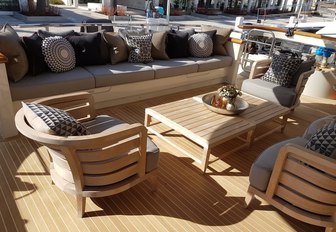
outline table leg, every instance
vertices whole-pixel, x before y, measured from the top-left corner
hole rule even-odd
[[[149,126],[152,120],[152,116],[146,113],[145,112],[145,117],[144,126],[147,127]]]
[[[204,173],[205,173],[208,166],[210,154],[210,150],[212,150],[208,147],[204,147],[203,150],[203,159],[201,165],[201,167]]]
[[[287,124],[288,114],[282,116],[281,125],[282,126],[281,129],[281,133],[283,133]]]
[[[247,132],[247,138],[248,146],[250,149],[253,143],[255,138],[255,134],[256,128],[253,128],[253,129]]]

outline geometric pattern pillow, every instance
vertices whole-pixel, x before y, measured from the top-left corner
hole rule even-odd
[[[198,33],[191,36],[188,41],[189,47],[189,51],[192,56],[197,57],[208,57],[212,54],[213,48],[213,42],[211,38],[208,34],[202,33]]]
[[[75,52],[71,44],[64,38],[59,36],[54,36],[56,37],[48,37],[43,40],[42,45],[42,52],[44,56],[44,58],[49,68],[54,72],[65,72],[71,70],[75,68],[76,61]]]
[[[128,36],[127,34],[126,40],[127,44],[130,49],[128,60],[128,62],[135,63],[148,63],[153,61],[151,54],[152,38],[152,34],[146,34],[148,35],[134,36]]]
[[[23,107],[26,119],[31,126],[36,130],[45,133],[57,135],[62,136],[71,136],[86,135],[90,134],[86,127],[79,122],[65,111],[52,107],[34,103],[26,103],[22,102]]]
[[[292,79],[292,75],[298,68],[302,61],[301,58],[297,57],[291,57],[287,55],[279,53],[276,53],[272,55],[272,62],[269,68],[264,75],[263,75],[261,79],[270,82],[286,87],[290,87],[291,85]]]
[[[335,155],[336,151],[336,120],[333,120],[328,124],[321,128],[313,135],[311,137],[308,141],[305,147],[309,149],[330,157],[331,156]]]

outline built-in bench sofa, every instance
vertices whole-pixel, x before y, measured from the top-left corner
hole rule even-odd
[[[0,53],[0,83],[1,97],[0,101],[1,113],[0,119],[1,135],[4,139],[18,134],[14,124],[14,114],[21,106],[21,101],[31,101],[38,98],[55,95],[85,90],[93,94],[97,108],[102,108],[110,106],[149,98],[214,84],[226,82],[231,82],[238,67],[238,55],[240,46],[233,46],[242,42],[238,39],[228,38],[224,45],[227,55],[215,55],[205,58],[194,57],[182,58],[177,58],[166,60],[155,60],[147,64],[123,62],[116,64],[97,65],[91,66],[77,67],[69,71],[60,73],[49,72],[45,72],[35,76],[27,75],[21,80],[17,82],[9,81],[7,77],[6,66],[7,59],[5,55]]]

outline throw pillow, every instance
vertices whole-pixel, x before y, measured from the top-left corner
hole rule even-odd
[[[225,28],[206,26],[202,25],[202,32],[210,31],[216,29],[216,33],[213,37],[213,54],[216,55],[228,55],[228,53],[225,48],[225,43],[229,40],[232,29],[230,28]]]
[[[197,57],[208,57],[212,54],[213,48],[213,44],[212,40],[210,36],[204,33],[198,33],[191,36],[188,41],[189,45],[189,51],[192,56]]]
[[[76,60],[75,54],[74,50],[71,45],[66,39],[59,36],[54,36],[56,37],[49,37],[43,40],[42,45],[42,52],[44,56],[46,62],[51,71],[56,72],[63,72],[71,70],[75,68]]]
[[[70,30],[62,32],[55,32],[57,33],[42,30],[38,30],[38,32],[37,32],[39,36],[43,39],[44,39],[48,37],[60,36],[63,37],[72,36],[76,35],[76,32],[74,30]]]
[[[101,44],[101,34],[99,33],[87,33],[79,36],[70,36],[66,37],[66,38],[70,43],[73,47],[76,55],[76,66],[101,65],[106,64],[104,57],[102,57],[101,53],[101,49],[99,45]]]
[[[292,75],[298,68],[302,61],[301,58],[297,57],[289,56],[288,55],[284,53],[277,52],[272,55],[272,62],[269,68],[266,72],[262,77],[261,79],[270,82],[286,87],[290,87],[291,85],[292,79]]]
[[[168,54],[169,58],[185,58],[189,56],[188,45],[188,37],[190,35],[186,32],[178,31],[170,31],[168,32],[167,33],[167,40],[166,53]]]
[[[116,64],[122,62],[127,61],[128,57],[128,50],[127,45],[124,39],[116,32],[104,32],[104,37],[107,43],[108,48],[110,53],[111,64]]]
[[[101,30],[101,31],[89,33],[76,33],[77,36],[81,36],[89,34],[95,34],[100,33],[101,37],[100,47],[101,57],[104,59],[105,63],[109,63],[110,61],[110,56],[108,48],[107,42],[104,37],[104,34],[105,30]]]
[[[19,81],[25,76],[28,71],[28,60],[24,49],[21,45],[21,40],[15,31],[10,25],[6,24],[3,27],[0,33],[0,51],[8,58],[8,62],[4,65],[6,65],[7,74],[9,79],[15,82]]]
[[[46,62],[45,61],[42,51],[42,43],[43,39],[35,32],[34,34],[29,37],[23,36],[22,39],[27,56],[29,65],[29,73],[34,76],[38,75],[39,74],[50,70]]]
[[[148,63],[153,61],[152,57],[151,56],[151,46],[152,36],[153,35],[149,34],[148,35],[136,36],[127,36],[127,38],[126,42],[130,49],[128,60],[128,62],[135,63]]]
[[[56,135],[63,136],[69,136],[86,135],[90,134],[88,130],[79,122],[69,114],[63,110],[39,104],[33,103],[26,103],[22,102],[24,112],[27,120],[30,125],[36,130],[40,132]]]
[[[303,61],[300,65],[297,70],[293,75],[292,81],[291,85],[293,86],[297,86],[296,85],[298,81],[300,76],[303,72],[307,72],[307,71],[311,70],[311,69],[314,65],[316,61],[314,60],[316,59],[311,59],[309,60]]]
[[[144,29],[119,29],[119,35],[125,40],[127,39],[127,35],[130,36],[138,36],[147,34],[146,31],[146,29],[142,28]]]
[[[336,120],[332,120],[332,121],[324,126],[318,130],[317,130],[315,134],[311,136],[311,137],[308,141],[305,147],[309,149],[330,157],[336,155]]]
[[[152,36],[152,40],[151,55],[154,58],[152,59],[164,60],[168,60],[169,58],[166,52],[166,44],[167,32],[154,32]]]

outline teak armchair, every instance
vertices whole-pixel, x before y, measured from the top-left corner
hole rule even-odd
[[[315,70],[313,66],[315,60],[311,60],[303,62],[301,67],[295,74],[296,76],[292,82],[292,86],[288,88],[260,79],[266,72],[269,68],[272,61],[271,59],[264,59],[255,61],[252,65],[250,74],[248,79],[243,81],[241,89],[244,92],[279,104],[293,109],[299,105],[301,95],[304,89],[310,75],[314,73]]]
[[[323,227],[326,227],[326,231],[330,232],[336,229],[336,159],[323,155],[305,148],[306,140],[322,121],[331,119],[331,117],[326,117],[316,121],[309,127],[303,137],[298,137],[277,143],[266,149],[257,159],[252,165],[249,177],[250,183],[245,200],[246,208],[255,196],[262,198],[275,207],[290,216],[307,223]]]
[[[147,138],[147,130],[142,124],[138,123],[130,125],[112,117],[104,115],[97,116],[95,111],[93,97],[88,93],[76,93],[41,99],[37,103],[47,105],[65,110],[89,128],[91,128],[91,134],[82,136],[70,136],[66,137],[47,134],[34,130],[26,121],[23,109],[18,110],[15,118],[15,122],[18,129],[23,135],[47,147],[49,153],[51,157],[50,172],[53,183],[63,191],[76,195],[78,216],[82,217],[85,211],[85,207],[86,197],[103,197],[119,193],[128,189],[144,180],[150,179],[154,191],[156,187],[157,167],[159,151],[155,144]]]

